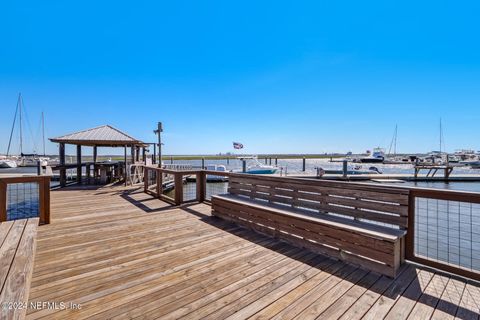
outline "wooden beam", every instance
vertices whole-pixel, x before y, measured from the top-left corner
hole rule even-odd
[[[93,166],[94,172],[93,176],[94,180],[94,183],[96,183],[98,174],[97,171],[96,160],[97,162],[97,146],[94,146],[93,149]]]
[[[0,181],[0,222],[5,221],[7,221],[7,184],[2,181]]]
[[[156,145],[154,142],[153,147],[153,151],[152,164],[156,164],[157,160],[156,159]]]
[[[177,173],[174,175],[175,195],[175,204],[177,205],[181,205],[183,201],[183,176],[181,173]]]
[[[198,171],[196,175],[196,193],[197,191],[196,197],[198,202],[200,202],[200,203],[205,201],[206,193],[206,175],[204,171]]]
[[[60,143],[59,148],[59,155],[60,165],[62,166],[66,165],[65,164],[65,145],[64,143]],[[60,185],[61,187],[65,187],[66,185],[66,170],[63,166],[62,168],[60,168]]]
[[[80,184],[82,183],[82,158],[81,145],[77,145],[76,155],[77,161],[77,169],[76,167],[77,175],[77,183]]]
[[[124,173],[123,171],[124,177],[124,183],[126,187],[127,185],[127,167],[128,169],[127,164],[127,147],[125,144],[124,149]]]
[[[156,170],[156,188],[157,198],[160,199],[163,193],[163,175],[161,171],[160,170]]]
[[[97,161],[97,146],[94,146],[93,149],[93,162],[96,163]]]
[[[40,205],[39,203],[40,213],[39,211],[40,224],[49,224],[50,222],[50,177],[48,176],[43,176],[43,177],[42,181],[39,181],[39,199]]]

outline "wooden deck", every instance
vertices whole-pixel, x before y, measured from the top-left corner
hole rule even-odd
[[[297,248],[250,232],[210,216],[210,206],[203,204],[174,208],[145,194],[140,190],[106,187],[99,189],[77,189],[67,188],[52,192],[51,224],[39,227],[30,302],[37,302],[38,309],[29,308],[27,318],[64,319],[157,319],[198,319],[243,319],[251,317],[258,319],[311,319],[315,318],[334,319],[401,319],[405,318],[418,319],[479,319],[480,286],[472,282],[456,279],[411,265],[405,265],[396,281],[383,276]]]
[[[25,307],[28,301],[29,292],[33,267],[33,261],[35,254],[36,234],[39,222],[39,218],[15,220],[0,223],[0,319],[21,319],[25,317],[26,309]]]

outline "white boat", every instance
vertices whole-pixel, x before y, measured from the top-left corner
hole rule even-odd
[[[480,160],[466,160],[464,161],[460,161],[460,164],[471,167],[473,169],[480,169]]]
[[[259,162],[256,156],[252,156],[248,157],[239,157],[240,160],[249,162],[249,164],[247,165],[245,173],[252,174],[273,174],[277,172],[278,171],[278,167],[270,165],[265,165]]]
[[[18,166],[23,167],[34,167],[38,166],[39,161],[40,162],[40,166],[47,166],[48,164],[49,158],[45,157],[40,157],[34,154],[30,155],[28,155],[22,154],[21,158],[17,161]]]
[[[359,158],[357,161],[357,162],[366,163],[383,163],[385,159],[385,150],[381,148],[374,148],[372,153],[370,155],[370,152],[367,152],[368,156]]]
[[[478,162],[470,164],[470,167],[473,169],[480,169],[480,161],[478,161]]]
[[[228,177],[219,175],[207,174],[206,178],[207,182],[223,182],[228,181]],[[225,166],[223,165],[207,165],[205,169],[209,171],[227,172],[227,170]]]
[[[0,168],[15,168],[17,167],[17,163],[13,160],[9,159],[1,159],[0,162]]]

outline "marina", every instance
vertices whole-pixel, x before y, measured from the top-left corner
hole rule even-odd
[[[199,1],[81,2],[7,1],[2,7],[0,65],[0,289],[0,320],[127,320],[480,320],[480,148],[476,130],[480,117],[480,44],[478,38],[480,4],[469,0],[459,3],[418,2],[298,1]]]

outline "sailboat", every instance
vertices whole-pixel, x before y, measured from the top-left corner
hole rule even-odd
[[[13,167],[20,166],[24,167],[33,166],[37,166],[39,162],[42,167],[48,165],[48,159],[45,155],[44,115],[42,111],[42,130],[43,148],[44,156],[40,157],[35,153],[27,154],[23,152],[23,115],[25,111],[23,109],[23,99],[21,93],[19,93],[15,114],[13,122],[10,136],[7,151],[7,156],[5,160],[2,160],[1,164],[5,167]],[[12,144],[12,139],[14,134],[15,128],[17,121],[18,117],[19,135],[20,157],[16,161],[9,157],[10,151]],[[15,165],[11,162],[16,162]]]
[[[13,159],[8,159],[10,158],[3,156],[0,160],[0,168],[16,168],[17,166],[17,164],[15,160]]]

